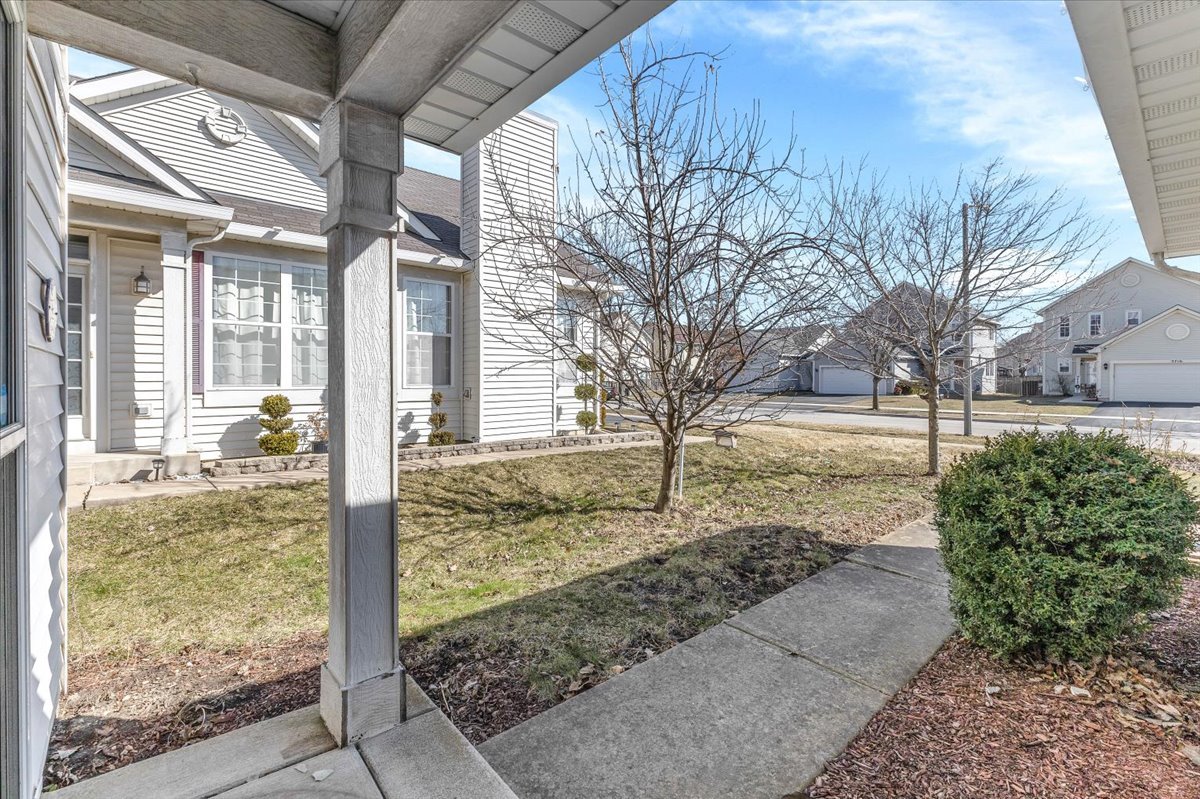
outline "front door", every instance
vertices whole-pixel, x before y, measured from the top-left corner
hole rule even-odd
[[[66,386],[68,441],[74,444],[91,441],[91,413],[89,398],[88,373],[90,344],[88,332],[89,319],[87,276],[85,270],[72,268],[67,277],[66,322]]]

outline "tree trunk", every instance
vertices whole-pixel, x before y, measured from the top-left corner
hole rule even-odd
[[[662,450],[662,469],[659,492],[653,509],[657,513],[664,514],[669,513],[673,508],[678,470],[678,461],[679,449],[673,438],[664,436]]]
[[[880,409],[879,402],[879,392],[880,376],[872,375],[873,384],[872,391],[872,410],[877,411]]]
[[[939,390],[940,384],[932,383],[927,397],[928,411],[928,474],[933,476],[940,475],[940,446],[939,442],[940,422],[938,414],[940,406]]]

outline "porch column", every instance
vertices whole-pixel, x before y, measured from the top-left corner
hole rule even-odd
[[[342,100],[327,110],[320,128],[320,170],[327,180],[328,214],[321,225],[327,238],[329,320],[329,551],[330,607],[328,660],[322,668],[321,713],[328,728],[341,746],[381,732],[404,720],[404,680],[398,652],[397,545],[397,423],[393,347],[394,305],[396,301],[393,232],[398,221],[395,188],[403,163],[401,118]]]
[[[162,266],[163,340],[163,369],[162,438],[160,451],[163,456],[182,455],[188,453],[187,420],[188,387],[186,332],[188,316],[187,247],[186,231],[165,231],[161,234]]]

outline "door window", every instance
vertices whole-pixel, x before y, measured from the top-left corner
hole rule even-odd
[[[85,306],[85,280],[82,275],[72,274],[67,277],[66,362],[67,409],[68,415],[82,416],[84,412],[85,332],[86,319]]]

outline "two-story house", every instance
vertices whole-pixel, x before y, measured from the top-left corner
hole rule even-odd
[[[1156,266],[1129,257],[1040,310],[1041,328],[1045,349],[1042,359],[1043,394],[1080,393],[1106,402],[1200,402],[1200,274],[1170,266]]]

